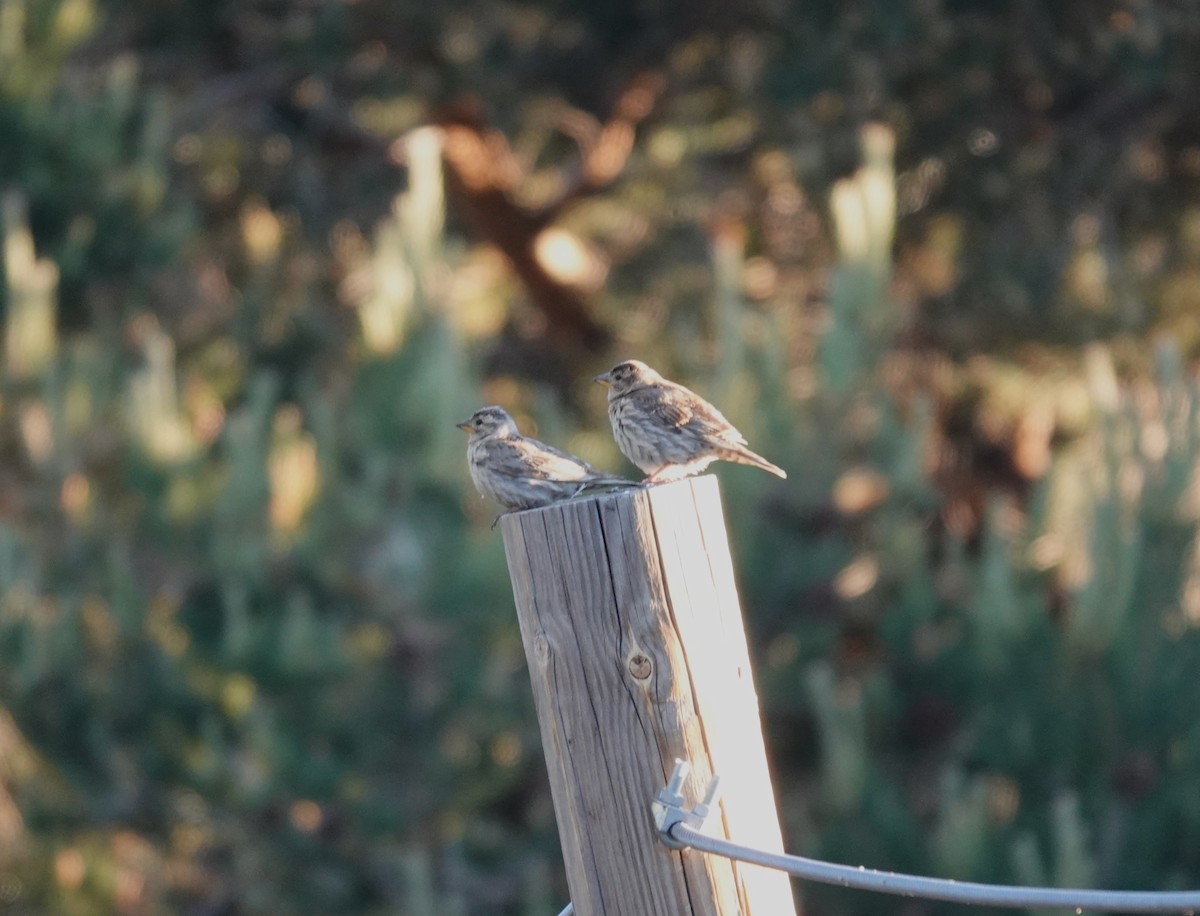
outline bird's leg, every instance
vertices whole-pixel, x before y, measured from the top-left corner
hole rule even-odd
[[[678,481],[695,473],[696,468],[695,464],[673,464],[669,463],[660,467],[644,479],[645,484],[658,484]]]
[[[503,512],[497,515],[496,515],[490,527],[490,530],[494,530],[501,518],[508,514],[508,512]]]

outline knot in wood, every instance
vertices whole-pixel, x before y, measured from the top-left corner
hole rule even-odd
[[[539,633],[534,637],[533,646],[536,655],[539,660],[544,661],[548,658],[550,651],[549,641],[544,633]]]
[[[649,678],[653,668],[652,662],[648,656],[640,651],[636,651],[627,659],[627,666],[629,671],[634,678],[638,680],[645,680]]]

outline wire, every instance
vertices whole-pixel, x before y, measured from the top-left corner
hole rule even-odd
[[[1010,886],[965,882],[901,874],[836,864],[793,855],[767,852],[704,834],[681,821],[673,824],[665,833],[674,841],[701,851],[787,872],[802,879],[846,887],[910,897],[918,897],[969,904],[1017,908],[1064,907],[1082,910],[1141,912],[1192,912],[1200,909],[1200,891],[1157,892]]]

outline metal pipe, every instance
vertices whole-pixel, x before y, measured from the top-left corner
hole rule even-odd
[[[762,851],[704,834],[680,820],[664,831],[669,838],[684,846],[760,866],[785,871],[798,878],[845,887],[910,897],[918,897],[969,904],[1017,908],[1062,907],[1080,910],[1139,912],[1192,912],[1200,909],[1200,891],[1123,891],[994,885],[909,875],[830,863],[799,856]]]

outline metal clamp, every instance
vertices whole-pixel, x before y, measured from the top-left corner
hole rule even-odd
[[[688,848],[690,844],[677,840],[672,833],[674,826],[682,823],[696,830],[701,829],[718,795],[720,779],[714,773],[702,800],[689,809],[685,807],[685,801],[681,790],[691,768],[688,761],[677,758],[670,778],[651,803],[651,811],[662,842],[669,847],[680,850]]]

